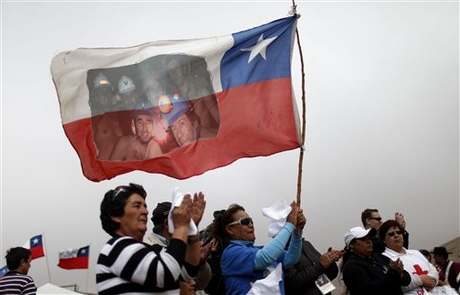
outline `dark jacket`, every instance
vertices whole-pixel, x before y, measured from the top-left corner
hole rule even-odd
[[[326,269],[319,263],[321,254],[316,250],[310,242],[303,240],[302,243],[302,253],[299,262],[294,266],[284,271],[285,291],[286,295],[322,295],[321,291],[315,286],[315,280],[322,274],[326,274],[331,281],[338,275],[338,269],[336,263],[332,263],[329,268]]]
[[[373,237],[372,235],[373,249],[374,253],[382,253],[385,251],[385,247],[386,247],[382,239],[380,239],[378,231],[375,231],[375,235]],[[408,249],[409,243],[409,233],[406,231],[404,231],[403,236],[403,244],[404,248]]]
[[[402,295],[401,286],[405,286],[409,284],[411,279],[409,273],[403,270],[403,276],[393,269],[389,268],[390,259],[380,254],[375,254],[370,257],[365,257],[359,256],[351,252],[350,255],[346,261],[343,268],[343,278],[350,295]]]

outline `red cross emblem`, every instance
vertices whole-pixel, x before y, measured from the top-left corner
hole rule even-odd
[[[413,266],[415,270],[416,271],[412,273],[414,274],[420,275],[424,275],[428,274],[428,271],[423,271],[423,269],[417,264],[413,265]]]

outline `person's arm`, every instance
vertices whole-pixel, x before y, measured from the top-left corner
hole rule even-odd
[[[163,288],[173,284],[178,279],[181,272],[181,267],[184,261],[186,246],[185,242],[179,239],[171,239],[165,252],[160,245],[149,246],[137,241],[130,237],[122,237],[115,241],[113,245],[109,246],[102,250],[99,259],[98,264],[109,265],[111,273],[125,280],[146,286],[157,288]],[[101,255],[107,252],[107,255]]]
[[[268,267],[280,257],[284,252],[285,247],[291,235],[295,228],[295,226],[291,223],[287,222],[285,225],[275,237],[261,249],[256,253],[255,258],[254,268],[257,270],[262,270]]]
[[[289,245],[288,251],[285,253],[283,261],[283,267],[288,268],[286,267],[294,266],[299,260],[301,253],[302,247],[302,243],[301,236],[295,232],[291,235],[291,239]]]

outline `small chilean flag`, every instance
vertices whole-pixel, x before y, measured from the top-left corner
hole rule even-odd
[[[0,268],[0,277],[3,277],[9,270],[7,266],[3,266],[5,267]]]
[[[31,253],[31,260],[41,257],[45,256],[43,242],[43,238],[41,234],[33,237],[27,241],[26,242],[23,246],[24,248],[29,249],[30,249]]]
[[[77,249],[70,249],[59,253],[59,261],[58,266],[64,269],[87,269],[89,262],[89,246],[87,246]]]

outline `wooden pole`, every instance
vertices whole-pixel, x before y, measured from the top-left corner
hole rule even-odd
[[[302,98],[301,96],[302,104],[302,112],[301,135],[301,142],[299,158],[298,165],[297,190],[297,194],[296,199],[298,205],[300,206],[301,202],[302,178],[302,172],[304,153],[305,136],[306,118],[306,109],[305,86],[305,77],[304,62],[300,40],[300,36],[298,28],[296,28],[296,36],[300,59],[301,63],[302,83]],[[292,9],[294,14],[297,14],[295,0],[292,0],[293,9]]]

